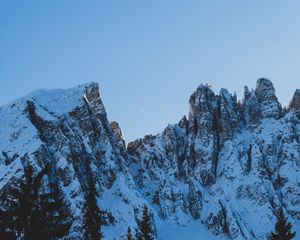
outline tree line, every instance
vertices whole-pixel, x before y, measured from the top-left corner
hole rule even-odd
[[[24,240],[48,240],[67,239],[71,227],[72,219],[70,209],[70,204],[64,200],[64,196],[58,184],[50,183],[46,186],[47,192],[42,191],[42,178],[47,175],[51,169],[51,165],[49,163],[41,172],[34,176],[33,167],[29,166],[23,169],[25,178],[18,186],[10,186],[7,192],[11,195],[6,201],[9,209],[4,209],[0,207],[0,239],[11,240],[21,239]],[[88,240],[103,239],[103,235],[101,231],[101,225],[104,224],[105,218],[104,214],[110,218],[110,221],[112,217],[106,212],[101,212],[98,207],[96,200],[96,192],[94,182],[89,182],[89,186],[85,197],[85,201],[83,209],[84,214],[83,231],[83,239]]]
[[[8,192],[12,196],[9,202],[10,210],[0,209],[0,239],[14,239],[35,240],[42,239],[49,240],[61,238],[67,235],[70,227],[69,210],[69,205],[65,202],[61,191],[57,185],[50,183],[48,187],[47,192],[41,193],[40,189],[43,177],[49,172],[51,166],[47,165],[40,173],[34,176],[32,166],[29,166],[24,169],[25,181],[21,182],[18,187],[11,186]]]
[[[126,236],[126,240],[155,240],[155,232],[153,228],[154,225],[152,219],[150,212],[145,204],[143,208],[143,213],[141,218],[142,219],[138,220],[138,228],[135,229],[135,236],[133,236],[132,231],[130,227],[128,228]]]
[[[9,209],[0,209],[0,239],[11,240],[21,239],[28,240],[52,240],[63,239],[68,236],[70,229],[72,220],[70,210],[70,204],[64,200],[63,194],[57,183],[48,183],[47,191],[41,191],[43,177],[48,174],[51,169],[51,165],[47,165],[41,172],[34,176],[33,167],[29,166],[24,169],[25,180],[20,183],[18,187],[11,186],[8,192],[11,196],[11,199],[6,199],[9,203]],[[91,175],[90,168],[86,166],[88,174],[88,188],[85,197],[85,201],[83,209],[84,214],[83,231],[83,240],[100,240],[104,238],[101,228],[102,224],[107,224],[105,217],[108,217],[110,222],[114,222],[113,217],[99,209],[96,198],[97,194],[94,181]],[[144,205],[141,219],[137,220],[138,226],[133,233],[131,228],[127,229],[126,240],[155,240],[156,236],[152,219],[149,209]],[[284,214],[283,208],[279,208],[277,215],[277,220],[274,231],[272,231],[268,237],[269,240],[291,240],[295,238],[296,233],[292,231],[292,225]]]

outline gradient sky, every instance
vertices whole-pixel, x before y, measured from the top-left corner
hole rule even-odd
[[[101,94],[108,113],[109,120],[115,120],[119,122],[128,141],[150,133],[154,134],[159,132],[169,123],[176,123],[188,110],[188,99],[197,86],[203,83],[210,83],[217,93],[221,87],[227,88],[232,92],[236,91],[241,99],[244,85],[254,89],[257,77],[267,77],[273,81],[280,101],[285,105],[289,102],[295,89],[300,87],[300,1],[253,0],[249,1],[219,0],[212,1],[140,0],[85,1],[71,0],[32,1],[0,0],[0,106],[39,88],[66,88],[91,81],[98,81],[101,88]]]

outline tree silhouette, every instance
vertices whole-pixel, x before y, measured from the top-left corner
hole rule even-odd
[[[283,208],[280,208],[277,214],[277,221],[275,226],[275,230],[274,232],[272,231],[269,237],[269,240],[291,240],[295,237],[296,233],[291,231],[292,227],[291,223],[289,221],[288,223],[288,218],[284,216]]]
[[[135,240],[143,240],[143,239],[139,230],[140,229],[136,229],[135,238]]]
[[[39,213],[36,217],[35,233],[36,233],[37,239],[50,240],[60,239],[68,234],[70,226],[70,218],[69,220],[70,214],[69,205],[65,202],[61,191],[58,186],[53,184],[49,184],[49,192],[41,195],[39,198]]]
[[[103,233],[102,233],[100,228],[103,223],[102,218],[101,212],[97,204],[96,195],[97,197],[96,190],[96,189],[94,181],[92,177],[92,172],[90,166],[90,162],[89,158],[86,158],[85,165],[85,167],[87,175],[87,182],[88,186],[87,193],[85,197],[84,210],[84,223],[83,227],[84,231],[84,239],[87,240],[92,240],[96,239],[99,240],[103,239]]]
[[[126,240],[134,240],[131,232],[131,228],[129,226],[127,232],[126,236]]]
[[[144,205],[143,209],[143,213],[142,218],[139,223],[139,230],[137,236],[138,238],[136,239],[147,240],[152,240],[156,239],[154,237],[153,225],[150,213],[146,205]]]
[[[5,239],[16,239],[16,237],[21,237],[25,240],[36,240],[34,230],[35,221],[37,214],[38,204],[37,206],[38,194],[38,190],[40,186],[42,178],[46,174],[49,169],[49,165],[47,165],[37,176],[33,177],[33,170],[32,166],[29,166],[24,169],[25,182],[20,183],[19,188],[11,188],[9,192],[13,197],[16,201],[11,202],[12,208],[13,209],[9,210],[0,209],[0,238],[1,238],[6,236],[10,238],[2,238]]]
[[[92,191],[90,189],[87,195],[84,207],[84,227],[83,225],[84,231],[84,239],[87,240],[92,240],[96,239],[102,240],[103,236],[102,232],[100,231],[100,227],[102,223],[101,217],[101,213],[98,207],[96,200],[95,193]]]

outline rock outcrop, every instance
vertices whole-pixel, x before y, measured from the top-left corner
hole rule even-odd
[[[297,228],[300,217],[300,90],[295,92],[287,111],[283,110],[276,96],[274,86],[268,79],[258,79],[255,91],[245,87],[244,100],[238,102],[236,96],[223,89],[216,95],[208,85],[201,85],[191,96],[189,102],[189,114],[181,119],[177,124],[169,125],[158,135],[148,135],[132,142],[126,147],[121,128],[117,122],[109,122],[100,96],[98,84],[92,83],[66,90],[39,90],[0,108],[0,195],[0,208],[7,208],[4,196],[9,196],[8,189],[24,179],[24,166],[32,165],[36,174],[49,162],[55,168],[47,177],[63,191],[65,200],[71,204],[71,211],[73,219],[69,239],[82,239],[83,208],[89,181],[94,181],[97,193],[97,201],[101,210],[114,217],[102,229],[106,239],[124,239],[128,227],[136,228],[144,204],[148,205],[157,229],[157,239],[161,239],[163,229],[159,227],[165,223],[183,228],[191,223],[203,224],[213,235],[227,239],[253,239],[266,240],[276,221],[275,212],[281,206]]]
[[[297,89],[295,92],[293,97],[290,103],[289,108],[290,110],[295,111],[299,111],[300,109],[300,89]]]
[[[73,221],[68,239],[82,239],[83,208],[86,194],[89,186],[89,181],[93,181],[95,185],[101,210],[111,214],[118,222],[118,226],[127,225],[129,221],[135,223],[135,214],[133,208],[124,210],[122,203],[129,197],[122,192],[132,188],[131,200],[136,202],[130,206],[138,209],[144,202],[133,189],[134,183],[126,167],[126,160],[124,156],[126,150],[121,139],[121,133],[116,123],[110,124],[107,119],[106,112],[101,100],[97,83],[93,83],[66,90],[53,90],[49,91],[39,90],[6,106],[0,108],[0,187],[1,191],[7,189],[10,184],[16,184],[24,178],[24,166],[32,165],[36,173],[48,163],[55,167],[48,177],[50,181],[59,186],[64,194],[66,201],[70,203]],[[111,222],[108,227],[113,229],[116,222]],[[127,185],[127,189],[119,187],[123,185]],[[113,202],[106,200],[114,198]],[[7,199],[3,195],[2,200]]]
[[[162,217],[178,224],[186,224],[185,219],[178,219],[183,214],[191,215],[195,219],[201,219],[202,223],[216,235],[227,236],[231,239],[266,239],[276,220],[274,213],[282,205],[295,221],[299,220],[300,206],[298,199],[300,195],[300,187],[298,183],[300,179],[300,166],[299,123],[294,121],[295,113],[284,115],[281,105],[278,101],[273,85],[268,79],[258,79],[255,90],[249,91],[246,86],[243,102],[237,102],[236,97],[223,88],[217,96],[208,85],[201,85],[190,98],[190,109],[188,119],[184,118],[177,124],[168,127],[160,134],[142,139],[129,144],[128,149],[129,156],[142,174],[134,176],[136,182],[141,183],[140,187],[147,193],[153,193],[154,204],[158,205]],[[290,110],[296,112],[298,108],[298,92],[296,92],[290,105]]]

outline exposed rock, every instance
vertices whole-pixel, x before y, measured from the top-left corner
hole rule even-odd
[[[231,239],[265,240],[274,226],[276,219],[274,214],[279,207],[284,207],[296,224],[300,217],[300,124],[295,117],[300,109],[300,90],[296,91],[288,109],[296,114],[284,114],[271,82],[266,79],[259,79],[255,90],[250,90],[245,86],[244,100],[240,103],[236,97],[223,88],[217,96],[208,85],[201,85],[190,97],[190,109],[188,118],[184,116],[177,124],[169,125],[158,135],[149,135],[128,144],[126,148],[121,129],[117,122],[109,122],[100,96],[98,84],[92,83],[67,90],[37,91],[0,109],[0,206],[6,208],[10,206],[1,196],[10,196],[8,187],[23,180],[23,166],[32,165],[36,174],[47,163],[51,163],[56,169],[47,177],[62,189],[65,197],[71,204],[73,223],[69,239],[82,239],[82,209],[89,181],[93,179],[98,194],[97,201],[101,210],[114,219],[114,223],[105,227],[104,234],[109,239],[123,239],[128,227],[135,229],[144,204],[148,205],[157,226],[165,222],[183,227],[192,222],[203,223],[214,235]],[[162,231],[158,227],[157,234]]]
[[[118,123],[114,121],[110,123],[111,125],[112,130],[115,136],[118,147],[122,153],[123,157],[126,158],[126,146],[123,134],[121,129]]]
[[[100,98],[98,83],[92,83],[67,90],[37,91],[17,101],[10,106],[0,107],[1,117],[0,134],[0,149],[4,154],[0,161],[0,190],[4,189],[5,186],[23,178],[23,165],[32,164],[36,172],[47,163],[51,163],[55,170],[50,172],[48,177],[50,181],[58,185],[63,191],[67,201],[71,203],[72,218],[73,218],[69,239],[82,239],[82,222],[84,199],[88,186],[88,180],[93,179],[99,196],[100,208],[109,212],[121,212],[119,204],[124,200],[115,197],[115,205],[111,205],[107,201],[101,202],[106,198],[110,198],[114,194],[120,194],[124,189],[116,189],[109,195],[109,191],[119,184],[119,181],[123,181],[121,176],[126,176],[124,185],[133,188],[133,181],[128,174],[121,148],[117,143],[117,139],[107,119],[105,109]],[[133,194],[132,199],[140,199],[137,195]],[[142,199],[135,201],[142,204]],[[132,218],[134,222],[134,214],[132,210]],[[118,218],[117,213],[112,216]],[[124,155],[126,150],[123,145]]]
[[[263,78],[261,78],[257,80],[256,91],[255,89],[256,96],[260,104],[261,113],[261,117],[264,118],[269,118],[271,117],[276,119],[280,118],[282,112],[282,108],[280,103],[279,103],[277,98],[275,94],[275,89],[271,81],[267,79]]]
[[[245,121],[246,121],[247,125],[251,126],[255,126],[256,125],[260,122],[261,118],[260,105],[253,89],[250,93],[248,87],[245,87],[244,94],[244,102],[243,100],[244,111],[243,113]]]
[[[220,118],[221,140],[223,142],[230,139],[238,132],[239,132],[243,122],[241,113],[239,112],[237,100],[236,95],[232,96],[226,89],[221,89],[219,97],[220,99]]]
[[[169,186],[178,186],[182,194],[187,196],[187,204],[180,204],[182,197],[172,198],[159,198],[161,216],[173,222],[178,220],[171,209],[177,209],[184,213],[190,213],[194,219],[200,218],[210,231],[219,236],[226,235],[231,239],[265,239],[273,227],[276,219],[274,213],[279,206],[284,206],[295,219],[299,219],[300,207],[300,202],[296,200],[300,190],[300,186],[296,183],[299,179],[300,167],[298,161],[300,154],[299,138],[300,128],[296,126],[290,116],[282,114],[281,106],[277,99],[272,83],[266,79],[258,79],[256,90],[249,91],[246,86],[243,103],[238,103],[235,96],[222,89],[219,95],[215,95],[208,85],[201,85],[190,98],[190,108],[188,120],[184,118],[177,124],[168,127],[160,134],[142,139],[129,144],[128,153],[133,160],[140,168],[143,177],[136,175],[137,182],[143,182],[142,188],[151,193],[154,184],[158,196],[175,191]],[[164,189],[158,184],[165,182]],[[168,201],[167,207],[163,201]],[[151,182],[150,186],[147,181]]]
[[[290,102],[289,106],[289,110],[293,111],[295,112],[300,110],[300,89],[297,89],[294,94],[292,100]]]

